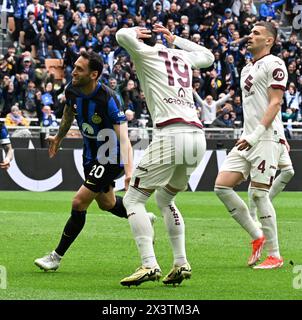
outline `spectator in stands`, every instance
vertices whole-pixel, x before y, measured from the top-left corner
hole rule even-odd
[[[293,83],[297,88],[298,82],[298,76],[296,70],[296,64],[294,61],[290,63],[287,68],[288,70],[288,83]]]
[[[1,0],[0,5],[1,3],[0,9],[1,7],[1,17],[0,15],[2,34],[3,32],[3,37],[6,38],[6,32],[9,31],[10,27],[8,24],[8,20],[13,18],[14,13],[14,9],[13,2],[10,0]]]
[[[13,32],[12,38],[14,42],[14,46],[16,47],[19,45],[19,41],[20,31],[24,30],[23,29],[23,25],[25,21],[27,16],[26,12],[27,4],[27,0],[15,0],[14,5],[14,13],[15,29],[14,34]]]
[[[13,46],[9,46],[7,50],[7,52],[4,57],[7,63],[7,69],[9,76],[13,76],[16,74],[17,68],[17,67],[16,48]]]
[[[254,4],[252,5],[248,2],[250,1],[243,1],[242,7],[239,18],[240,23],[244,23],[244,21],[246,21],[250,23],[255,23],[257,20],[257,10]]]
[[[26,10],[27,16],[30,12],[34,14],[35,18],[38,19],[41,14],[42,16],[42,14],[44,10],[44,6],[39,3],[39,0],[32,0],[32,3],[31,3],[27,6]]]
[[[93,32],[88,29],[86,29],[84,33],[85,35],[85,45],[86,49],[90,48],[90,47],[94,48],[97,44],[98,41],[96,37],[93,36]]]
[[[279,18],[276,12],[276,8],[284,4],[286,0],[273,1],[271,0],[266,0],[264,4],[263,2],[260,6],[259,11],[260,20],[268,21],[277,19],[278,18]]]
[[[205,125],[209,125],[213,123],[213,122],[217,117],[218,108],[226,103],[234,94],[234,90],[231,90],[228,94],[224,95],[220,100],[215,101],[211,95],[208,95],[204,100],[198,95],[196,91],[193,92],[194,96],[194,97],[201,108],[201,118],[204,122]]]
[[[47,32],[46,33],[44,29],[42,26],[41,31],[36,37],[37,49],[37,58],[42,66],[45,66],[45,59],[51,58],[50,52],[49,52],[48,48],[50,44],[50,37]]]
[[[241,97],[240,95],[236,95],[233,100],[233,109],[236,115],[236,120],[241,122],[242,125],[243,123],[243,110],[242,106]]]
[[[71,81],[71,75],[73,68],[73,66],[79,55],[75,40],[72,36],[71,38],[68,39],[66,49],[65,47],[64,56],[64,70],[66,81],[67,83]]]
[[[98,24],[96,16],[93,15],[89,17],[89,21],[88,26],[89,31],[93,33],[92,34],[95,38],[97,35],[101,30],[101,26]]]
[[[45,105],[42,109],[42,118],[41,125],[44,127],[57,127],[58,125],[58,123],[55,115],[52,110],[50,106]]]
[[[152,24],[157,23],[164,23],[164,22],[166,19],[167,15],[165,11],[164,12],[162,4],[161,2],[157,0],[158,1],[153,2],[154,8],[152,15],[152,19],[151,20]]]
[[[23,31],[24,37],[24,42],[20,44],[22,48],[27,51],[32,52],[34,56],[35,54],[35,50],[36,40],[37,36],[41,30],[42,24],[41,20],[38,20],[33,12],[29,11],[27,17],[27,18],[24,23]]]
[[[79,35],[83,36],[83,27],[81,18],[79,13],[77,12],[75,12],[72,17],[72,23],[69,31],[71,35],[75,36],[76,34]]]
[[[5,117],[11,110],[11,108],[14,104],[18,102],[18,100],[19,100],[15,90],[14,82],[10,80],[11,79],[7,76],[5,76],[3,80],[3,87],[2,91],[3,103],[3,108],[1,112],[1,117]]]
[[[222,117],[222,122],[224,123],[225,127],[227,127],[232,128],[234,125],[234,123],[231,118],[230,113],[224,113]]]
[[[18,103],[17,103],[11,107],[11,109],[10,113],[7,114],[5,118],[5,125],[9,127],[10,126],[29,126],[30,122],[30,121],[23,116],[18,106]]]
[[[55,56],[55,58],[59,59],[63,59],[63,55],[65,48],[67,44],[67,34],[65,30],[65,23],[63,19],[59,20],[58,20],[56,24],[52,24],[54,29],[55,29],[54,33],[52,35],[52,42],[53,52]]]
[[[23,95],[23,105],[20,106],[22,111],[23,115],[28,118],[33,118],[37,116],[37,112],[35,100],[36,88],[35,82],[30,80],[28,83],[27,87],[24,88]]]
[[[78,3],[77,6],[77,12],[80,18],[81,22],[82,25],[84,29],[86,29],[88,25],[89,16],[87,12],[86,11],[86,7],[85,3]]]
[[[286,41],[282,44],[283,48],[284,48],[289,51],[291,57],[300,56],[300,55],[302,52],[300,43],[298,40],[297,34],[293,33],[294,34],[291,34],[288,41]]]
[[[299,96],[299,92],[297,92],[296,87],[294,83],[290,83],[287,90],[286,91],[284,97],[286,108],[287,110],[288,108],[292,109],[293,113],[297,115],[297,114],[299,110],[299,102],[300,97]]]
[[[28,55],[26,55],[22,60],[19,72],[20,74],[24,74],[27,75],[27,79],[34,82],[35,80],[35,67],[34,67],[32,58]]]

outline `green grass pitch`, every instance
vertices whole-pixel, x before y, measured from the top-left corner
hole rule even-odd
[[[122,287],[118,281],[133,272],[141,264],[127,221],[100,211],[95,204],[89,207],[85,228],[66,254],[57,272],[43,272],[33,264],[34,259],[54,249],[61,235],[62,230],[70,214],[70,206],[74,192],[47,192],[43,193],[21,192],[0,192],[0,265],[7,269],[7,289],[0,289],[0,300],[11,299],[84,299],[113,300],[143,299],[168,300],[248,299],[302,299],[302,289],[293,289],[293,279],[299,275],[293,272],[294,265],[302,265],[301,243],[302,233],[302,208],[301,193],[282,193],[274,201],[277,212],[281,252],[285,261],[283,268],[275,270],[255,270],[248,268],[246,264],[250,251],[250,239],[246,232],[235,223],[213,192],[180,193],[177,198],[177,204],[183,214],[186,225],[187,255],[192,267],[192,278],[175,287],[162,285],[162,282],[149,282],[137,287]],[[156,239],[155,246],[158,260],[164,275],[170,270],[172,263],[172,256],[163,221],[152,197],[148,203],[148,210],[154,212],[158,217],[155,227]],[[241,193],[245,200],[247,193]]]

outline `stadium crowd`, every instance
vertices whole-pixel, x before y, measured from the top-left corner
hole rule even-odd
[[[29,124],[28,118],[38,117],[39,121],[30,125],[41,124],[45,126],[57,125],[57,119],[61,117],[65,101],[64,87],[70,80],[74,63],[82,50],[99,52],[104,61],[104,68],[101,80],[117,92],[124,106],[130,127],[141,127],[152,126],[150,115],[132,63],[126,51],[117,44],[114,34],[122,27],[144,26],[151,28],[154,23],[163,23],[172,33],[201,44],[212,50],[215,57],[214,65],[207,69],[194,70],[192,82],[195,93],[196,111],[206,126],[231,127],[240,126],[244,120],[242,110],[240,85],[240,72],[244,65],[252,59],[245,46],[248,35],[254,23],[259,20],[273,21],[278,28],[281,24],[293,25],[293,7],[298,4],[302,4],[301,0],[262,1],[257,7],[252,0],[231,0],[214,2],[202,0],[92,0],[0,0],[2,4],[1,15],[1,26],[3,34],[11,43],[4,54],[0,55],[0,117],[5,118],[8,125],[25,126]],[[302,51],[297,34],[294,30],[288,39],[280,33],[272,52],[284,60],[288,68],[289,78],[282,108],[283,121],[300,121],[302,108]],[[165,39],[158,35],[158,42],[165,43]],[[62,66],[52,64],[55,61],[62,61]]]

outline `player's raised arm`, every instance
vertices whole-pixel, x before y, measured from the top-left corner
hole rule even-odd
[[[180,48],[188,52],[187,56],[191,61],[192,66],[196,68],[206,68],[212,65],[214,61],[214,56],[210,50],[191,41],[172,34],[168,29],[159,24],[155,24],[153,27],[153,31],[157,33],[162,33],[169,43],[175,45]]]
[[[116,39],[119,45],[121,46],[133,54],[137,51],[141,50],[144,46],[143,42],[139,41],[139,39],[144,39],[151,38],[151,32],[149,29],[141,27],[133,27],[131,28],[123,28],[119,30],[116,34]]]
[[[71,107],[67,105],[65,105],[65,106],[58,133],[54,136],[49,136],[47,139],[49,143],[49,150],[48,148],[49,156],[50,158],[54,157],[58,150],[60,146],[61,142],[66,135],[70,128],[74,120],[74,114]]]

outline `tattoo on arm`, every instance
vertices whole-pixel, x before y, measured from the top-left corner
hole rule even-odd
[[[69,130],[72,124],[74,119],[74,115],[72,109],[67,105],[65,105],[64,111],[60,124],[59,130],[57,134],[57,136],[61,139],[63,139]]]

